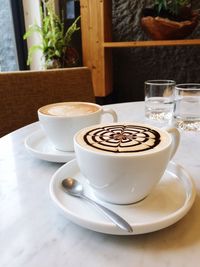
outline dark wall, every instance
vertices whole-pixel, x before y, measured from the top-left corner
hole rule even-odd
[[[143,88],[144,81],[148,79],[174,79],[177,83],[194,82],[200,82],[200,45],[198,46],[185,46],[163,47],[126,48],[113,49],[114,93],[116,102],[137,101],[144,99]],[[149,40],[146,35],[145,35],[140,26],[140,22],[141,10],[152,1],[136,0],[113,0],[113,40],[118,41]],[[188,39],[200,38],[200,24]],[[199,0],[197,0],[192,2],[195,8],[200,8]]]

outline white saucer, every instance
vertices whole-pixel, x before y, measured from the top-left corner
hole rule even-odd
[[[57,150],[54,147],[48,139],[42,130],[42,129],[36,131],[30,135],[26,138],[24,143],[27,150],[34,156],[40,159],[47,161],[62,163],[65,163],[75,158],[75,153],[73,152],[65,152]]]
[[[98,200],[102,204],[113,210],[127,220],[133,228],[133,233],[127,233],[117,227],[86,201],[66,194],[61,187],[61,181],[65,178],[69,176],[76,178],[84,184],[85,193],[92,198],[97,200],[83,175],[80,172],[76,160],[73,160],[60,167],[53,176],[50,185],[50,196],[59,209],[68,219],[77,224],[88,229],[108,234],[123,235],[133,235],[151,232],[161,229],[173,224],[182,218],[190,209],[194,201],[196,192],[194,185],[190,176],[180,165],[170,162],[166,171],[160,182],[151,194],[144,200],[135,204],[125,205],[117,205],[104,202]]]

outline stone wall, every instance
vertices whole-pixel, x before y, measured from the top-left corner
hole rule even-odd
[[[143,86],[145,80],[150,79],[174,79],[177,83],[194,82],[200,82],[200,45],[198,46],[185,46],[163,47],[126,48],[113,49],[114,75],[114,90],[116,98],[116,102],[137,101],[144,99]],[[153,1],[137,0],[113,0],[113,40],[118,41],[147,40],[148,39],[140,27],[140,22],[141,10]],[[189,38],[200,38],[200,22],[198,26]],[[192,5],[196,8],[200,8],[199,0],[195,0]]]

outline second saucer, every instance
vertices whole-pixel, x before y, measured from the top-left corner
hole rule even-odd
[[[54,148],[54,147],[48,139],[42,130],[43,129],[41,129],[34,132],[26,138],[24,143],[26,148],[29,152],[29,153],[35,157],[43,160],[52,162],[65,163],[75,158],[75,153],[73,152],[68,152],[60,151]]]

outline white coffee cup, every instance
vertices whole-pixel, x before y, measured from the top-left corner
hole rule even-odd
[[[117,121],[117,115],[115,111],[111,109],[105,110],[99,105],[91,103],[85,102],[61,102],[47,105],[39,108],[38,113],[38,117],[41,125],[46,135],[49,139],[54,145],[56,149],[63,151],[74,151],[73,138],[76,132],[85,127],[96,124],[100,123],[103,114],[108,113],[113,117],[113,121]]]
[[[81,172],[87,180],[89,184],[93,189],[96,196],[101,199],[116,204],[127,204],[137,202],[147,197],[159,181],[164,173],[170,160],[176,151],[179,144],[180,136],[179,132],[176,128],[160,129],[150,125],[139,123],[130,123],[123,123],[101,124],[85,128],[79,131],[74,138],[74,144],[77,162]]]

